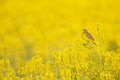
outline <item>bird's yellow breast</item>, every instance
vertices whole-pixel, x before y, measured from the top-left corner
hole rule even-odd
[[[90,39],[83,33],[81,36],[82,39],[87,42],[92,42],[92,40]]]

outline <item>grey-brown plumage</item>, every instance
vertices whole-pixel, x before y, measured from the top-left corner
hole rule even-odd
[[[83,33],[90,39],[93,41],[94,41],[94,39],[90,33],[85,29],[83,29]]]
[[[93,41],[95,41],[91,34],[85,29],[83,29],[83,34],[90,40],[92,40],[95,45],[97,44]]]

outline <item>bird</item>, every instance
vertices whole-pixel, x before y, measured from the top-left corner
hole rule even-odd
[[[88,45],[91,41],[94,45],[96,45],[95,41],[93,37],[88,31],[87,29],[83,29],[83,31],[82,36],[83,34],[82,39],[86,41]]]

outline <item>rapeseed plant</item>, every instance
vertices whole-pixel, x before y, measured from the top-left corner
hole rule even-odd
[[[120,36],[119,38],[120,32],[119,16],[120,12],[119,10],[120,6],[120,0],[101,0],[97,1],[93,0],[89,1],[89,0],[58,0],[22,0],[18,1],[12,0],[1,0],[0,3],[0,80],[120,80]]]
[[[11,66],[9,59],[1,59],[0,62],[0,66],[1,72],[0,76],[1,80],[119,80],[120,76],[120,68],[119,64],[120,58],[119,50],[115,51],[101,51],[102,46],[97,43],[95,44],[91,42],[86,42],[89,44],[86,44],[88,47],[85,46],[86,40],[85,40],[81,38],[79,40],[75,41],[69,46],[63,49],[64,50],[59,50],[55,52],[51,55],[49,59],[46,60],[42,57],[38,56],[34,56],[26,65],[19,68],[18,72],[14,71]],[[96,46],[91,46],[93,45],[98,45]],[[86,36],[88,35],[82,34]],[[89,38],[88,39],[89,41]]]

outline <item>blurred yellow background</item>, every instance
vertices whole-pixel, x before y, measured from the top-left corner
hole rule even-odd
[[[83,28],[85,28],[89,30],[95,38],[96,42],[98,37],[97,36],[98,32],[97,31],[97,27],[100,28],[101,38],[103,39],[103,43],[107,50],[114,50],[120,46],[120,9],[120,1],[118,0],[67,0],[0,0],[0,58],[8,58],[11,60],[12,64],[15,68],[19,68],[21,66],[26,64],[31,58],[32,57],[37,54],[42,56],[46,56],[57,50],[63,49],[65,47],[69,46],[73,40],[74,41],[80,39],[81,33]]]

